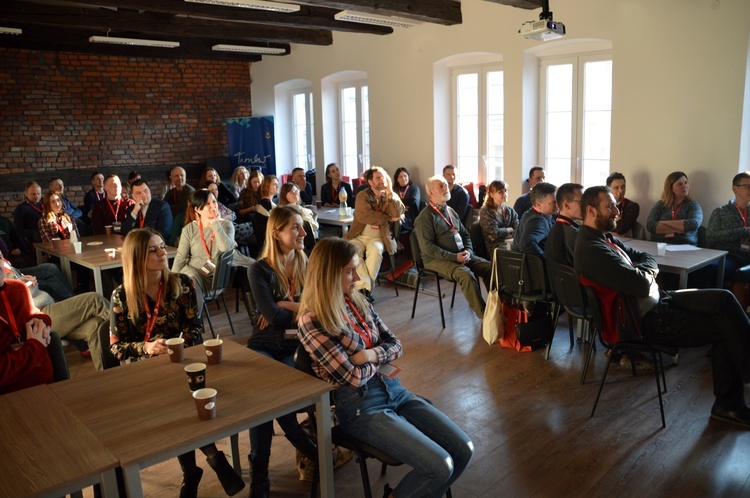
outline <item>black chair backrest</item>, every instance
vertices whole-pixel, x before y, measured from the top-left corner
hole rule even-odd
[[[555,297],[555,301],[560,305],[567,307],[586,310],[590,307],[586,293],[575,272],[571,267],[562,264],[547,261],[546,264],[551,290]]]
[[[417,236],[415,232],[411,232],[409,235],[410,248],[411,252],[412,260],[417,270],[418,271],[422,271],[424,267],[422,259],[419,245]]]
[[[234,249],[229,249],[219,255],[213,277],[212,288],[206,297],[213,298],[222,290],[232,286],[232,272],[231,274]]]
[[[462,220],[462,223],[467,230],[471,225],[473,223],[474,207],[470,205],[469,205],[466,211]]]
[[[600,335],[603,328],[604,321],[599,298],[594,288],[589,286],[582,286],[585,290],[590,306],[591,313],[595,330],[596,330],[600,338],[600,342],[604,342]]]
[[[299,345],[295,351],[293,359],[295,367],[298,370],[313,376],[316,376],[312,368],[312,359],[308,352],[304,348],[303,344],[299,344]]]
[[[479,222],[473,222],[471,225],[469,230],[474,252],[476,256],[481,257],[485,259],[489,259],[487,252],[483,233]]]
[[[500,282],[505,285],[505,293],[511,296],[518,296],[520,286],[520,292],[525,295],[546,295],[548,287],[546,281],[546,273],[543,259],[537,255],[529,254],[525,254],[526,265],[522,265],[524,258],[524,254],[520,252],[507,250],[495,249],[495,256],[498,262],[497,265],[500,276]]]

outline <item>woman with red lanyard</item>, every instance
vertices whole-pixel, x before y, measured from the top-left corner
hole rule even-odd
[[[396,171],[393,177],[393,190],[399,197],[405,208],[404,219],[402,223],[401,232],[402,235],[410,233],[414,227],[414,221],[419,212],[419,208],[421,197],[421,193],[419,187],[412,182],[409,172],[406,168],[400,166]]]
[[[79,238],[79,233],[77,225],[74,219],[64,211],[63,206],[62,198],[59,192],[50,191],[45,194],[43,202],[44,208],[44,213],[38,224],[42,242],[50,242],[53,238],[66,239],[70,239],[73,232]]]
[[[505,239],[512,238],[519,225],[519,218],[517,212],[511,207],[506,205],[508,192],[507,184],[499,179],[490,183],[487,190],[487,194],[479,214],[479,221],[484,239],[487,254],[492,260],[495,248],[505,248]]]
[[[311,255],[300,305],[299,336],[306,351],[311,355],[313,369],[318,376],[334,386],[333,397],[339,427],[345,432],[389,454],[412,468],[393,490],[385,485],[385,497],[402,496],[441,497],[466,468],[473,454],[473,442],[453,421],[427,401],[411,393],[401,385],[397,376],[399,369],[390,363],[402,356],[402,345],[356,289],[358,260],[357,248],[345,239],[325,238],[317,243]]]
[[[205,293],[211,286],[216,263],[220,254],[226,251],[234,249],[234,225],[230,220],[221,220],[216,199],[208,190],[197,190],[191,194],[185,218],[185,223],[179,241],[177,253],[172,267],[172,271],[185,274],[192,277],[198,284],[201,292]]]
[[[296,333],[296,321],[299,308],[299,298],[304,285],[307,260],[304,250],[305,229],[301,216],[289,206],[279,206],[271,211],[262,256],[249,269],[248,274],[252,298],[249,311],[252,324],[252,334],[247,344],[248,348],[293,367],[293,354],[299,344]],[[251,498],[268,497],[270,484],[268,473],[274,422],[270,421],[250,429]],[[317,447],[299,425],[294,412],[276,419],[288,440],[304,455],[314,461]]]
[[[651,241],[666,242],[672,244],[685,244],[698,245],[698,230],[702,223],[703,215],[701,206],[689,197],[689,188],[688,179],[685,173],[678,171],[669,174],[665,180],[663,194],[649,214],[646,228],[651,234]]]
[[[123,245],[123,284],[116,288],[112,295],[111,333],[110,340],[112,353],[120,362],[128,363],[167,353],[166,339],[182,336],[188,347],[202,343],[200,313],[194,282],[188,276],[169,272],[165,242],[159,233],[150,229],[136,229],[128,233]],[[209,464],[215,471],[226,493],[231,496],[242,490],[245,484],[213,443],[201,448]],[[180,498],[195,497],[203,471],[196,464],[194,451],[177,456],[184,476],[180,491]]]

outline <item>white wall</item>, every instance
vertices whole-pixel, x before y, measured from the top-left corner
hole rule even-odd
[[[683,170],[689,175],[693,195],[703,206],[707,223],[711,210],[731,196],[730,179],[739,169],[750,25],[750,0],[554,0],[550,3],[556,20],[566,23],[569,38],[611,40],[614,64],[611,166],[629,177],[629,196],[642,203],[642,219],[659,196],[665,175],[674,170]],[[462,1],[463,24],[450,27],[426,24],[382,36],[335,33],[332,47],[293,46],[291,56],[267,57],[252,66],[253,115],[275,115],[274,86],[298,78],[310,80],[318,92],[325,77],[347,69],[367,72],[370,91],[371,161],[391,171],[400,166],[409,167],[420,183],[452,159],[444,154],[448,137],[434,137],[445,123],[436,123],[433,113],[435,62],[463,53],[492,53],[501,55],[505,72],[505,180],[518,187],[528,168],[537,162],[535,137],[523,117],[535,98],[524,86],[524,71],[528,72],[528,51],[541,43],[523,39],[517,32],[523,21],[537,19],[539,11],[527,11],[480,0]],[[337,159],[335,150],[318,148],[317,169]],[[323,133],[321,99],[316,95],[316,133]],[[315,139],[322,146],[322,136]]]

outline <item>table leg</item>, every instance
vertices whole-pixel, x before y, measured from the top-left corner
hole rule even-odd
[[[321,396],[320,400],[316,403],[316,412],[317,428],[320,488],[320,496],[330,498],[334,498],[333,464],[331,427],[330,402],[330,396],[328,392],[324,392]]]
[[[71,269],[70,261],[68,258],[60,256],[61,268],[62,272],[65,277],[71,284],[73,283]]]
[[[95,268],[97,269],[93,270],[94,275],[95,289],[96,293],[101,296],[105,295],[103,293],[102,276],[102,272],[101,268]]]
[[[36,253],[37,264],[40,265],[44,263],[43,252],[41,249],[37,248],[35,249]]]
[[[114,469],[101,474],[101,482],[102,496],[105,498],[119,498],[119,493],[117,484],[116,473]]]
[[[144,496],[140,474],[140,469],[138,464],[127,467],[123,467],[123,474],[127,495],[129,498],[141,498]]]
[[[688,275],[687,270],[681,270],[679,274],[680,275],[679,282],[679,289],[686,289],[687,287],[687,277]]]
[[[716,288],[722,289],[724,284],[725,262],[726,256],[722,256],[718,261],[717,269],[716,284]]]

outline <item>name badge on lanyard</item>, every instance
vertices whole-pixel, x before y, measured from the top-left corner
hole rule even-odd
[[[463,241],[461,235],[458,231],[454,231],[453,235],[455,240],[458,251],[462,251],[464,250],[464,246]]]

